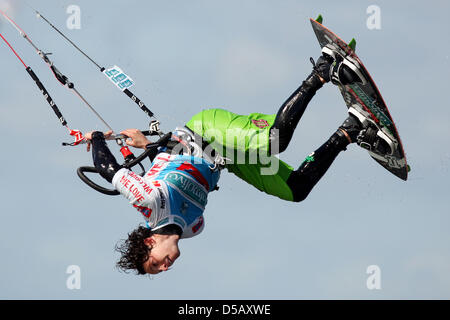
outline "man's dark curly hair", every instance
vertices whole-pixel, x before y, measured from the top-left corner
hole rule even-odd
[[[115,250],[121,254],[121,259],[115,264],[118,268],[126,273],[130,270],[136,270],[138,275],[142,275],[146,274],[142,264],[149,258],[151,249],[143,242],[146,238],[150,237],[154,234],[178,234],[181,236],[182,232],[181,228],[176,225],[171,224],[164,227],[153,232],[147,227],[140,226],[128,234],[128,238],[126,240],[122,240],[116,245]]]
[[[148,247],[144,242],[144,240],[152,235],[152,231],[148,228],[140,226],[128,234],[128,238],[126,240],[122,240],[116,245],[115,250],[121,254],[121,258],[116,265],[118,268],[126,273],[130,270],[136,270],[139,275],[147,274],[143,268],[143,264],[149,257],[150,251]]]

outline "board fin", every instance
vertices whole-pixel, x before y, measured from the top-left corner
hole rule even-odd
[[[315,21],[321,24],[322,24],[323,18],[321,14],[319,14]]]
[[[354,52],[356,48],[356,42],[355,38],[352,38],[352,39],[348,45]]]

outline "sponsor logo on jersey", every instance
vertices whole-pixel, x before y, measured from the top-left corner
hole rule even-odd
[[[151,216],[152,210],[153,209],[149,209],[151,208],[141,206],[133,205],[144,217],[149,218]]]
[[[157,187],[161,187],[161,185],[159,181],[157,180],[153,181],[152,180],[153,185]]]
[[[153,165],[152,166],[147,173],[146,176],[148,178],[154,177],[156,175],[165,168],[168,164],[167,162],[164,162],[160,163],[156,163]]]
[[[266,120],[262,119],[256,119],[258,120],[252,119],[254,120],[251,120],[253,124],[257,127],[261,129],[263,129],[269,126],[269,124]]]
[[[161,209],[165,209],[166,205],[166,199],[161,189],[159,187],[158,190],[160,197],[160,207]]]
[[[197,168],[189,162],[185,161],[184,163],[180,165],[177,169],[178,170],[186,172],[196,179],[195,180],[205,187],[208,191],[209,190],[209,186],[208,182]]]
[[[200,216],[199,219],[198,223],[193,226],[192,229],[193,233],[199,232],[198,231],[203,224],[204,222],[204,220],[202,216]]]
[[[204,208],[207,202],[207,193],[205,189],[190,178],[180,172],[172,171],[167,174],[165,178],[166,181],[181,192],[184,196],[190,199],[195,203],[200,206]]]

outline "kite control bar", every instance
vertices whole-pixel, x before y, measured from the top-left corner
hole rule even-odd
[[[109,140],[115,140],[118,145],[125,161],[121,167],[130,169],[138,164],[144,172],[140,175],[144,175],[145,170],[141,162],[148,156],[153,157],[156,155],[158,147],[168,143],[172,133],[164,135],[159,128],[159,122],[156,118],[150,122],[148,131],[142,131],[143,134],[149,136],[159,136],[159,140],[155,143],[151,143],[145,151],[136,158],[125,144],[126,136],[121,134],[113,134],[106,139]],[[19,25],[14,21],[4,12],[0,10],[0,15],[4,17],[34,49],[43,60],[50,68],[57,81],[62,85],[72,91],[103,123],[110,131],[115,132],[112,128],[100,115],[94,108],[80,93],[75,86],[53,63],[49,57],[52,53],[46,53],[38,48],[35,44]],[[108,69],[102,67],[94,61],[82,51],[60,31],[44,17],[40,13],[36,11],[37,15],[59,33],[92,62],[122,91],[146,113],[150,117],[154,117],[153,112],[148,109],[143,102],[132,93],[129,89],[134,83],[130,77],[123,73],[119,67],[115,66]],[[86,143],[90,143],[83,136],[82,132],[78,130],[72,130],[68,125],[66,120],[42,83],[38,77],[31,68],[23,60],[0,32],[0,37],[6,44],[20,61],[41,92],[62,125],[68,129],[70,135],[76,140],[71,143],[63,143],[64,146],[74,146]],[[79,177],[87,184],[94,189],[104,194],[113,195],[119,194],[117,191],[104,188],[96,184],[85,175],[85,173],[99,173],[95,167],[80,167],[77,171]]]
[[[141,162],[148,157],[152,158],[156,155],[158,147],[165,146],[172,136],[172,132],[168,132],[170,133],[165,134],[157,141],[148,145],[145,151],[137,157],[135,157],[130,153],[127,157],[125,152],[121,153],[125,155],[125,161],[122,165],[122,168],[130,169],[135,166],[140,165],[143,169]],[[93,189],[101,193],[108,195],[119,195],[118,191],[114,189],[108,189],[97,184],[87,177],[85,173],[95,173],[99,174],[98,170],[94,167],[87,166],[83,166],[78,168],[77,173],[80,179]],[[142,175],[146,172],[144,170],[141,175]],[[142,132],[145,134],[146,132]]]

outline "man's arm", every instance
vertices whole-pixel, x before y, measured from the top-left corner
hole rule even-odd
[[[153,211],[159,207],[160,199],[160,194],[154,190],[153,186],[146,183],[143,178],[134,173],[130,170],[121,167],[118,163],[106,144],[105,137],[113,132],[108,132],[104,134],[101,132],[89,132],[85,136],[92,146],[92,152],[94,164],[101,176],[113,184],[114,187],[146,218],[149,219]],[[131,138],[127,142],[127,144],[142,148],[145,148],[148,141],[143,140],[139,135],[133,131],[123,132]]]
[[[112,182],[115,189],[120,192],[121,195],[128,199],[130,204],[139,211],[152,227],[155,222],[158,218],[165,214],[167,209],[165,205],[162,205],[161,194],[153,184],[149,181],[145,181],[142,177],[127,169],[123,168],[114,175]]]
[[[90,144],[92,144],[92,153],[94,165],[99,172],[99,174],[109,182],[111,182],[116,172],[122,168],[117,162],[115,158],[110,151],[105,140],[105,135],[109,136],[112,132],[110,131],[105,134],[101,132],[96,131],[87,133],[85,137],[88,141],[88,152],[90,149]],[[145,149],[151,142],[137,129],[128,129],[120,132],[130,138],[126,140],[127,145],[137,148]],[[155,147],[155,151],[150,154],[151,161],[156,156],[157,150]]]
[[[117,171],[118,171],[122,168],[117,162],[115,158],[109,149],[106,143],[105,138],[103,133],[97,131],[92,133],[91,143],[92,145],[92,153],[94,165],[98,171],[101,176],[109,182],[112,182],[112,180]]]

